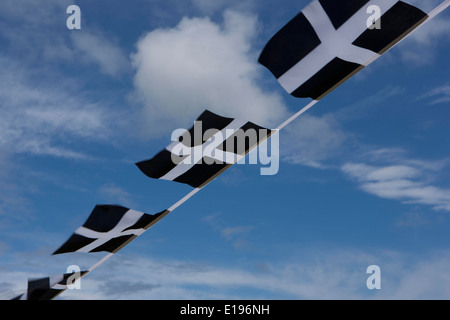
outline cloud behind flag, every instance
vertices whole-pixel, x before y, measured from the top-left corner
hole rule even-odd
[[[192,128],[175,137],[174,142],[150,160],[140,162],[136,164],[142,172],[151,178],[173,181],[190,185],[195,188],[201,188],[218,176],[251,150],[272,135],[272,130],[261,127],[249,121],[223,117],[206,110],[197,120]]]
[[[155,215],[150,215],[120,206],[110,205],[99,205],[95,207],[87,221],[79,228],[75,232],[59,249],[54,252],[54,255],[73,252],[106,252],[115,253],[131,241],[144,232],[160,219],[168,211],[164,211]]]
[[[397,43],[427,19],[428,15],[421,10],[403,1],[387,0],[314,0],[276,34],[272,38],[267,44],[260,55],[259,62],[271,71],[285,90],[295,97],[321,99],[352,76],[361,70]],[[367,9],[372,5],[379,6],[381,29],[369,28],[368,23],[370,16]]]

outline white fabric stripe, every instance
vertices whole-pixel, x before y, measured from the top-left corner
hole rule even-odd
[[[51,289],[60,290],[64,290],[69,286],[65,285],[57,284],[53,286],[52,285]]]
[[[166,149],[171,152],[175,149],[180,148],[180,150],[189,150],[188,154],[190,155],[186,158],[179,164],[165,175],[160,178],[160,179],[173,181],[178,177],[185,173],[202,160],[204,153],[205,149],[214,150],[227,139],[237,130],[239,129],[249,121],[239,120],[241,119],[235,119],[226,127],[217,133],[202,145],[193,147],[194,148],[187,147],[180,142],[173,144],[173,143]],[[213,158],[214,159],[220,155],[219,151]],[[219,159],[216,159],[222,161],[225,159]],[[226,157],[229,159],[229,156]]]
[[[142,229],[138,229],[123,231],[123,230],[132,226],[142,217],[144,213],[140,212],[130,209],[124,215],[117,225],[114,228],[107,232],[97,232],[93,230],[82,227],[76,230],[76,234],[89,238],[98,239],[78,250],[75,252],[89,252],[94,249],[102,245],[112,239],[117,237],[129,235],[134,235],[139,236],[146,230]]]
[[[337,32],[326,13],[318,1],[316,1],[306,8],[303,12],[308,20],[311,24],[318,35],[322,43],[322,49],[333,57],[330,60],[337,56],[344,60],[360,64],[364,64],[368,60],[375,54],[373,51],[358,47],[351,44],[357,37],[367,29],[366,20],[361,22],[354,19],[349,23],[343,25],[346,26],[351,26],[351,28],[341,29]],[[356,32],[358,35],[352,40],[351,34]],[[358,28],[360,23],[365,28]],[[361,32],[358,31],[362,29]]]
[[[201,146],[197,146],[193,148],[188,147],[179,142],[175,141],[166,148],[166,150],[177,155],[182,156],[187,156],[191,155],[191,151],[193,150],[192,154],[194,154],[194,161],[203,158],[203,156],[207,156],[210,158],[229,164],[233,164],[237,156],[234,152],[226,152],[218,149],[212,144],[205,144]],[[186,158],[179,164],[190,164],[193,158]],[[233,131],[231,135],[235,133],[234,128]],[[205,150],[212,151],[210,152],[205,152]],[[181,152],[175,152],[179,150]],[[198,163],[199,161],[195,162]]]
[[[137,229],[129,230],[121,232],[120,230],[124,230],[122,229],[112,230],[109,232],[97,232],[93,230],[84,227],[80,227],[75,233],[82,236],[93,239],[108,239],[115,238],[119,236],[132,235],[139,235],[141,234],[143,229]]]
[[[336,57],[338,57],[346,61],[357,63],[366,66],[380,55],[369,50],[357,47],[351,44],[367,29],[367,22],[368,16],[366,11],[368,6],[372,5],[376,5],[380,6],[382,15],[398,2],[398,0],[372,0],[355,14],[337,30],[335,29],[326,13],[318,1],[319,0],[315,0],[302,11],[313,26],[322,43],[305,57],[278,79],[281,85],[287,92],[292,93],[312,77]]]

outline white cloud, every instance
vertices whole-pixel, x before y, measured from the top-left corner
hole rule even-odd
[[[196,117],[207,108],[224,116],[247,119],[262,125],[276,125],[286,115],[286,107],[278,94],[264,90],[258,83],[262,69],[257,63],[257,57],[253,54],[251,45],[257,31],[257,21],[255,17],[234,12],[226,11],[222,25],[215,23],[208,18],[184,18],[176,27],[169,29],[156,29],[145,35],[137,44],[137,51],[132,58],[136,73],[134,81],[137,92],[143,100],[144,106],[143,111],[147,132],[156,133],[167,129],[167,125],[172,130],[180,126],[191,126]]]
[[[423,167],[413,166],[411,162],[407,165],[372,166],[360,163],[346,163],[341,168],[342,172],[354,179],[359,183],[360,187],[364,191],[382,198],[388,199],[399,200],[406,203],[411,203],[429,205],[436,210],[450,211],[450,189],[446,189],[434,186],[429,182],[427,172]]]

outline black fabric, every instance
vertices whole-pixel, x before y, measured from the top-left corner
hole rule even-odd
[[[317,47],[321,44],[321,42],[314,29],[303,13],[300,13],[285,26],[274,36],[272,37],[263,50],[259,58],[259,62],[264,66],[271,71],[274,76],[278,79],[280,77]]]
[[[187,156],[177,156],[166,150],[164,150],[159,153],[152,159],[136,163],[136,166],[146,175],[151,178],[158,179],[166,174],[176,167],[176,165],[182,162]]]
[[[27,300],[49,300],[53,299],[66,289],[55,289],[51,287],[50,280],[50,276],[45,278],[37,279],[28,281]],[[65,286],[72,284],[68,282],[75,273],[71,273],[69,274],[65,274],[61,277],[64,278],[57,284]],[[87,274],[87,271],[83,271],[78,274],[80,278]],[[19,300],[23,297],[23,293],[22,295],[16,297],[11,300]]]
[[[262,140],[271,135],[271,130],[266,129],[251,122],[249,122],[222,143],[217,149],[227,152],[231,152],[235,154],[241,155],[245,155],[251,149],[260,143]]]
[[[114,238],[95,248],[90,251],[91,252],[108,252],[110,253],[115,252],[127,242],[133,238],[137,236],[133,235],[125,235],[127,236],[122,236]]]
[[[415,7],[401,1],[400,1],[384,14],[381,18],[381,29],[368,29],[359,37],[353,42],[354,45],[368,49],[381,54],[382,53],[391,47],[401,38],[405,36],[408,31],[412,31],[412,28],[428,16],[427,14]]]
[[[123,217],[130,209],[124,207],[112,205],[97,205],[86,222],[83,226],[84,228],[95,231],[106,233],[114,229]],[[80,235],[75,232],[60,248],[53,253],[54,255],[66,253],[75,252],[85,247],[98,239],[99,238],[90,238]],[[104,243],[90,250],[90,252],[100,252],[104,251],[109,252],[115,252],[120,247],[136,235],[133,234],[129,235],[120,235],[111,239]],[[147,228],[154,220],[167,211],[163,211],[155,215],[143,214],[133,225],[119,231],[122,232],[133,230],[138,230]]]
[[[201,164],[194,165],[190,170],[173,180],[180,183],[187,184],[195,188],[201,187],[212,179],[232,165],[216,163],[215,160],[207,157],[204,157]],[[206,164],[206,162],[210,163],[212,164]]]
[[[235,119],[219,116],[207,110],[200,115],[196,121],[196,123],[201,123],[201,131],[195,132],[197,125],[200,129],[200,124],[194,124],[194,126],[184,134],[180,136],[178,140],[186,146],[191,147],[202,145],[210,136],[205,135],[205,132],[212,129],[219,131],[223,129],[231,123]],[[150,160],[147,160],[136,163],[136,166],[147,176],[151,178],[158,179],[162,177],[172,170],[188,156],[180,156],[174,155],[167,150],[163,150]]]
[[[132,226],[123,230],[124,231],[142,229],[146,229],[152,222],[163,214],[167,212],[167,210],[164,211],[154,215],[145,214],[140,218],[138,222],[137,222]]]
[[[40,300],[50,289],[50,280],[47,276],[47,278],[38,279],[34,280],[30,280],[28,283],[27,299],[30,300]]]
[[[340,27],[359,10],[366,4],[370,1],[368,0],[319,0],[320,3],[330,19],[336,30]]]
[[[122,218],[129,209],[120,206],[108,205],[97,205],[94,209],[89,217],[83,226],[86,228],[99,232],[107,232],[114,228]]]
[[[179,138],[179,141],[183,143],[186,147],[192,147],[201,145],[211,137],[206,135],[205,136],[206,131],[213,129],[219,131],[223,129],[231,123],[235,119],[220,116],[213,113],[206,109],[198,118],[194,123],[201,123],[201,131],[195,132],[196,126],[200,127],[200,124],[194,124],[194,126]],[[197,136],[194,134],[197,133]]]
[[[230,164],[224,163],[204,155],[201,160],[196,163],[187,171],[174,179],[173,181],[189,185],[195,188],[200,187],[211,181],[230,166]],[[166,170],[168,167],[172,169],[176,167],[170,156],[170,152],[166,151],[169,155],[162,157],[159,155],[152,159],[147,161],[139,162],[137,165],[140,170],[149,177],[158,179],[167,174],[171,170]],[[206,110],[198,119],[198,121],[205,121],[205,125],[203,127],[204,131],[214,129],[218,131],[223,129],[235,119],[225,118]],[[246,130],[251,128],[257,130],[258,136],[259,136],[259,130],[264,128],[249,122],[240,129]],[[223,151],[226,147],[223,143],[216,148]],[[241,153],[245,154],[250,147],[248,143],[246,143],[246,150]],[[160,168],[164,168],[164,170],[159,172]],[[258,141],[262,139],[258,137]],[[271,130],[265,129],[269,132]]]
[[[322,69],[297,89],[291,94],[296,97],[301,98],[311,97],[316,100],[321,98],[332,89],[343,81],[360,67],[362,67],[361,65],[345,61],[339,58],[335,58]]]

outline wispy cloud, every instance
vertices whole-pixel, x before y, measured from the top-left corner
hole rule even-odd
[[[448,158],[434,161],[417,159],[408,154],[407,148],[397,147],[390,147],[386,148],[363,143],[357,134],[346,129],[347,125],[353,121],[358,121],[382,110],[386,110],[393,105],[388,100],[404,92],[403,88],[389,86],[362,100],[352,105],[344,107],[332,114],[325,114],[321,116],[304,115],[298,121],[287,128],[281,150],[282,159],[292,164],[298,164],[305,165],[320,169],[337,169],[357,183],[361,190],[381,198],[396,200],[406,204],[417,204],[430,206],[435,210],[450,211],[450,189],[438,185],[440,171],[445,169],[448,164]],[[430,91],[419,99],[439,99],[435,103],[445,100],[448,90],[447,86],[443,86]]]
[[[82,30],[69,31],[66,26],[65,19],[69,16],[66,12],[67,7],[73,4],[73,1],[65,0],[46,0],[38,3],[28,0],[23,0],[19,6],[13,1],[7,0],[0,2],[0,34],[5,40],[2,44],[2,52],[18,59],[25,65],[45,67],[48,63],[52,69],[60,63],[65,63],[73,65],[91,67],[92,65],[97,66],[100,72],[110,77],[119,78],[132,69],[127,55],[114,37],[92,25],[88,28],[82,26]],[[82,14],[82,21],[85,23],[86,19]]]
[[[133,204],[133,200],[132,202],[133,195],[121,187],[120,187],[113,183],[103,184],[99,189],[100,196],[105,200],[105,201],[120,205],[128,206],[132,206]]]
[[[349,139],[349,134],[343,130],[333,115],[327,114],[320,117],[317,116],[305,115],[287,128],[283,134],[283,138],[281,146],[281,154],[283,160],[293,164],[301,164],[317,168],[322,168],[326,167],[325,160],[337,155],[342,151],[344,144]]]
[[[429,180],[429,171],[425,170],[423,166],[413,165],[410,161],[409,165],[399,164],[384,166],[374,166],[361,163],[346,163],[341,168],[343,173],[356,180],[360,187],[364,191],[382,198],[397,200],[411,204],[419,204],[432,206],[433,209],[438,210],[450,211],[450,190],[433,185]],[[421,162],[416,161],[417,165]]]
[[[399,54],[401,59],[410,66],[415,67],[421,67],[430,65],[434,63],[438,51],[437,49],[442,45],[450,41],[450,22],[447,12],[443,12],[432,20],[431,22],[428,22],[415,31],[407,38],[399,44]],[[428,12],[429,12],[443,1],[416,1],[418,6]]]
[[[81,61],[85,60],[88,64],[91,62],[99,66],[100,71],[105,74],[114,77],[118,77],[126,73],[131,71],[131,65],[126,54],[117,43],[117,40],[111,39],[99,31],[94,32],[91,30],[87,31],[70,33],[75,50],[81,53]]]
[[[109,116],[104,110],[104,106],[89,101],[79,97],[76,92],[72,92],[63,85],[52,86],[52,83],[40,83],[33,81],[31,76],[12,59],[0,57],[0,64],[4,72],[0,75],[0,82],[3,84],[0,89],[0,108],[2,115],[0,119],[0,146],[14,146],[13,152],[71,158],[87,158],[85,154],[68,148],[64,141],[74,137],[94,141],[104,141],[109,135],[109,129],[105,124]]]
[[[441,86],[440,86],[433,89],[418,97],[417,99],[420,100],[430,100],[429,105],[434,105],[444,103],[450,103],[450,85],[446,84]]]

